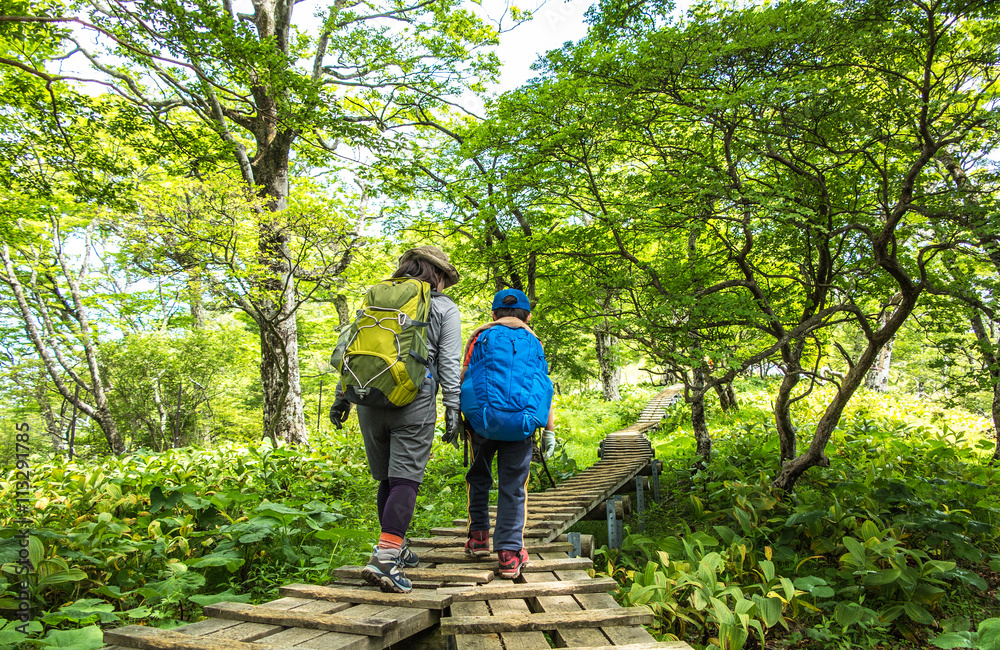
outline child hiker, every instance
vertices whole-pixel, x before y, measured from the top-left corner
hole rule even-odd
[[[492,485],[491,464],[496,456],[499,492],[494,533],[494,548],[498,554],[500,576],[509,579],[517,578],[528,559],[523,540],[526,511],[527,482],[529,477],[534,431],[544,425],[542,452],[548,456],[554,448],[552,401],[553,389],[541,344],[527,324],[531,317],[531,306],[525,294],[515,288],[497,292],[492,303],[492,322],[479,327],[470,337],[465,349],[461,391],[461,408],[468,425],[472,462],[466,476],[468,500],[469,531],[465,549],[467,554],[481,556],[489,555],[489,492]]]
[[[358,404],[358,419],[372,478],[378,481],[377,508],[382,533],[362,574],[365,581],[388,592],[410,592],[413,586],[402,568],[416,566],[420,558],[403,543],[414,511],[416,497],[429,458],[436,420],[435,395],[440,386],[445,410],[446,438],[456,440],[461,420],[459,411],[461,328],[458,307],[439,291],[458,282],[459,274],[445,253],[435,246],[426,245],[404,252],[392,279],[381,282],[369,291],[356,321],[341,336],[332,363],[341,373],[341,383],[329,416],[336,426],[347,419],[351,403]]]

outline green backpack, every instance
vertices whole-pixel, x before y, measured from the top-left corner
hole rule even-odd
[[[431,292],[430,284],[413,278],[394,278],[378,283],[369,290],[354,322],[341,333],[330,364],[340,372],[345,396],[350,402],[367,406],[386,408],[402,407],[413,401],[428,372],[428,350],[427,337]]]

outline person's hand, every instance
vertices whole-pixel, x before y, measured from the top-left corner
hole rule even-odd
[[[347,420],[350,412],[351,404],[347,399],[345,395],[341,393],[335,399],[330,409],[329,417],[332,424],[339,430],[343,428],[342,424]]]
[[[544,458],[547,459],[553,455],[555,449],[556,441],[554,430],[545,429],[542,433],[541,440],[541,452]]]
[[[459,447],[459,436],[462,426],[462,419],[459,409],[451,407],[447,407],[445,411],[445,431],[442,437],[443,442],[452,444],[457,450]]]

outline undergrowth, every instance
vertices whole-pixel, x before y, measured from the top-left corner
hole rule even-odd
[[[790,496],[772,490],[769,483],[778,472],[778,447],[766,390],[743,390],[738,412],[712,414],[713,455],[706,467],[697,468],[684,404],[673,406],[652,441],[667,468],[662,486],[665,497],[650,513],[647,531],[628,536],[621,550],[600,551],[597,570],[619,578],[622,604],[651,606],[658,613],[656,631],[662,639],[684,639],[697,648],[838,648],[1000,648],[1000,601],[996,600],[1000,563],[1000,470],[987,464],[994,442],[980,435],[985,421],[959,411],[945,411],[904,396],[863,394],[853,401],[826,451],[831,467],[809,469]],[[818,392],[796,410],[800,446],[808,445],[811,429],[822,412],[824,395]]]
[[[992,442],[978,437],[984,421],[896,396],[857,396],[827,450],[832,466],[808,470],[793,495],[782,498],[768,487],[777,470],[777,445],[770,419],[770,397],[762,387],[743,386],[739,412],[709,414],[715,445],[711,464],[693,471],[693,445],[684,404],[673,406],[652,441],[666,468],[661,485],[664,498],[647,513],[647,529],[628,536],[621,550],[600,549],[595,568],[620,580],[619,601],[652,607],[658,616],[653,630],[661,639],[682,638],[697,648],[999,648],[1000,517],[997,471],[985,463]],[[311,451],[230,443],[210,449],[193,448],[75,461],[31,457],[30,513],[36,522],[25,548],[34,569],[28,577],[33,624],[17,631],[19,537],[15,510],[16,475],[11,467],[0,485],[0,647],[101,647],[101,629],[134,623],[169,628],[199,619],[203,606],[222,600],[260,602],[276,598],[279,585],[296,582],[325,583],[334,567],[364,561],[377,535],[374,491],[354,417],[344,431],[314,435]],[[639,387],[620,403],[604,404],[596,394],[556,397],[558,450],[548,467],[557,482],[596,461],[599,442],[606,434],[633,422],[658,387]],[[420,536],[465,514],[463,451],[436,442],[418,501],[411,536]],[[796,412],[802,446],[822,408],[822,394],[807,399]],[[540,466],[533,466],[530,489],[537,492],[550,486]]]

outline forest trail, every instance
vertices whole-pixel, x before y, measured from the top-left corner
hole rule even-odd
[[[279,588],[280,599],[257,606],[226,602],[204,607],[208,619],[168,631],[136,625],[105,631],[106,650],[260,650],[264,648],[297,648],[313,650],[381,650],[388,647],[461,650],[548,650],[550,637],[559,648],[641,650],[647,648],[691,650],[684,642],[658,642],[641,626],[653,624],[653,613],[645,607],[621,607],[608,592],[616,587],[613,580],[588,576],[593,560],[581,556],[581,535],[564,532],[603,504],[613,545],[616,533],[620,544],[621,521],[615,495],[633,482],[640,514],[644,498],[645,475],[651,476],[652,497],[658,498],[659,462],[645,433],[657,427],[666,408],[681,395],[681,387],[672,385],[655,396],[632,425],[608,435],[601,443],[601,461],[549,491],[529,494],[529,518],[524,540],[532,558],[517,581],[495,580],[497,563],[464,555],[465,520],[456,520],[453,528],[433,528],[431,537],[410,539],[411,547],[421,556],[420,566],[406,571],[415,586],[410,594],[384,593],[363,584],[360,565],[336,568],[329,586],[289,585]]]

